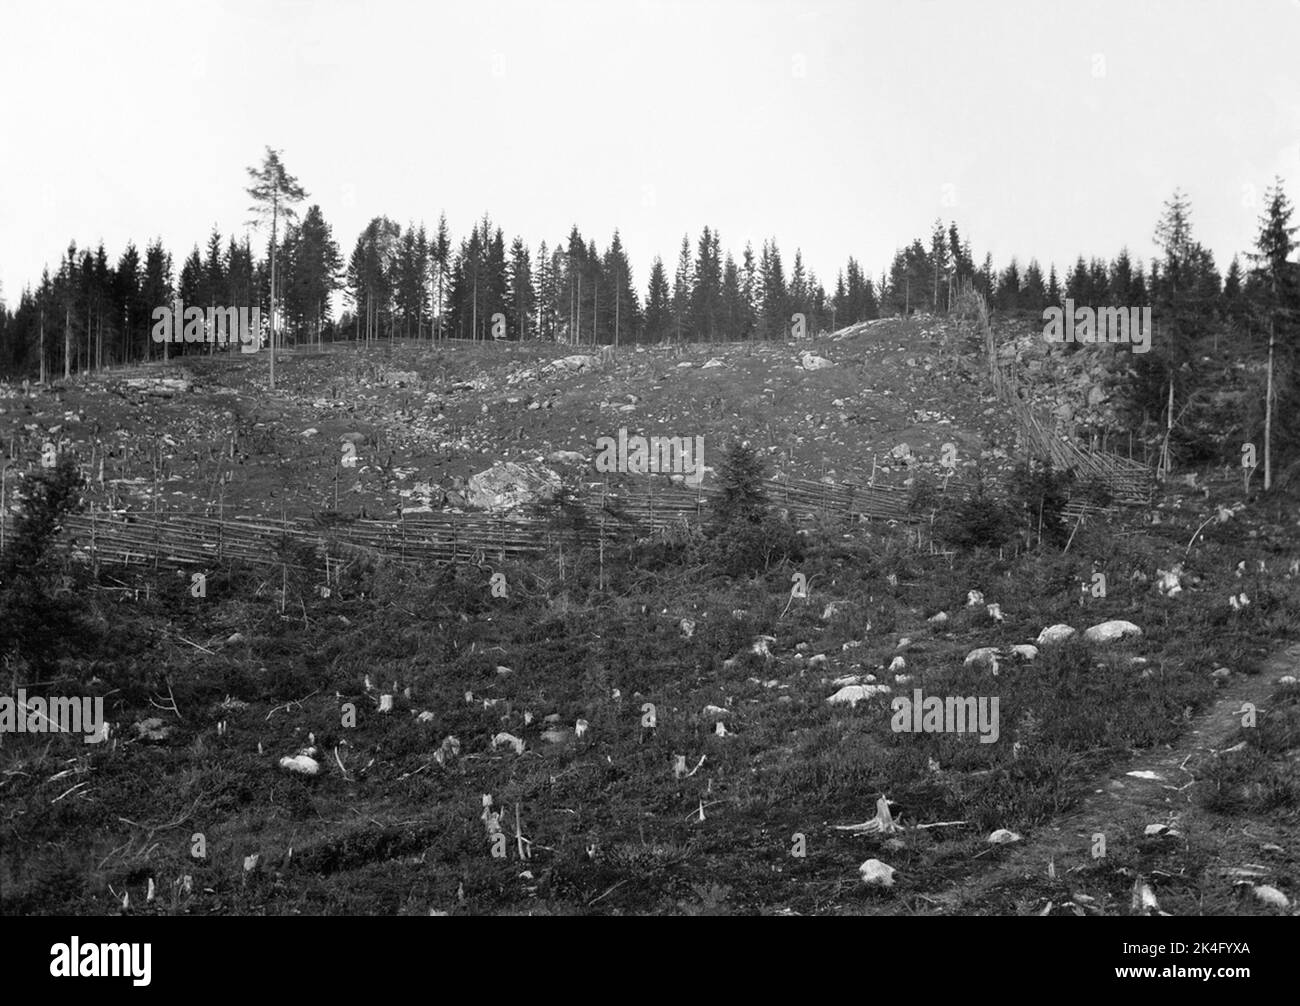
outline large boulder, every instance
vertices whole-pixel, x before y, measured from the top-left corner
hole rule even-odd
[[[1123,620],[1110,620],[1093,626],[1085,630],[1084,637],[1087,642],[1097,644],[1103,644],[1115,642],[1129,636],[1138,637],[1142,636],[1142,630],[1134,623]]]
[[[1066,624],[1059,623],[1044,628],[1037,638],[1036,642],[1039,647],[1057,644],[1075,636],[1076,629]]]
[[[562,486],[558,473],[539,465],[524,465],[514,462],[498,462],[489,469],[470,477],[465,495],[469,506],[489,510],[514,510],[552,499]]]

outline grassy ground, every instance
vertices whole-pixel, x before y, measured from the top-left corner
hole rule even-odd
[[[1177,747],[1222,692],[1249,688],[1271,649],[1291,634],[1299,584],[1286,551],[1223,531],[1193,548],[1187,571],[1202,581],[1175,599],[1129,577],[1136,568],[1151,576],[1187,543],[1183,526],[1128,528],[1120,561],[1115,528],[1084,529],[1066,557],[930,556],[887,528],[818,534],[797,568],[809,578],[810,598],[790,601],[790,566],[742,582],[677,564],[647,574],[645,556],[608,555],[604,591],[589,561],[505,569],[367,570],[327,600],[290,577],[282,615],[279,578],[237,568],[211,575],[202,599],[175,572],[143,579],[140,595],[83,590],[89,605],[83,657],[64,661],[48,688],[105,694],[114,732],[103,746],[64,736],[6,736],[2,753],[5,912],[114,912],[128,891],[132,912],[196,912],[1007,912],[1031,908],[1014,877],[966,899],[961,893],[1017,849],[986,844],[993,829],[1010,828],[1030,842],[1141,753]],[[1114,806],[1106,858],[1086,864],[1076,889],[1117,907],[1137,872],[1165,869],[1224,912],[1239,904],[1219,867],[1258,861],[1229,841],[1239,831],[1265,827],[1291,849],[1297,804],[1295,691],[1282,688],[1241,751],[1198,764],[1190,796],[1202,821],[1196,848],[1129,841],[1148,821]],[[838,675],[873,673],[900,693],[1000,697],[1000,740],[984,745],[971,735],[893,733],[887,695],[849,707],[826,704]],[[972,647],[1032,642],[1043,626],[1063,621],[1082,628],[1113,617],[1143,626],[1141,640],[1100,647],[1073,640],[991,673],[962,663]],[[883,794],[904,831],[864,836],[832,828],[869,819]],[[892,889],[873,892],[857,882],[857,864],[878,857],[899,871]],[[315,778],[290,775],[276,763],[311,745],[322,768]],[[1269,882],[1295,897],[1296,867],[1289,851],[1269,865]],[[137,740],[132,724],[152,715],[172,729],[164,741]],[[495,859],[482,801],[488,793],[506,836]],[[1000,605],[1003,622],[964,602],[969,589]],[[1079,590],[1099,567],[1112,585],[1103,599]],[[899,653],[913,681],[900,685],[885,668]],[[745,651],[760,634],[774,636],[770,658]],[[489,572],[505,572],[510,596],[492,597]],[[1244,588],[1252,604],[1233,612],[1226,597]],[[523,753],[492,739],[505,731],[524,741]],[[515,809],[531,857],[519,859]],[[1267,571],[1236,579],[1238,560]],[[952,617],[938,629],[926,620],[941,609]],[[145,904],[150,877],[160,894]]]
[[[904,528],[860,525],[811,528],[798,558],[747,578],[719,574],[697,542],[642,542],[597,556],[567,551],[527,565],[415,570],[356,565],[327,598],[319,575],[232,566],[208,571],[206,597],[192,597],[189,571],[70,567],[65,572],[77,629],[61,633],[65,651],[8,662],[5,689],[103,695],[113,731],[106,745],[60,735],[0,735],[0,912],[23,913],[1017,914],[1129,912],[1133,886],[1147,883],[1174,914],[1273,913],[1250,890],[1267,883],[1296,901],[1299,719],[1295,687],[1276,683],[1297,661],[1273,656],[1294,637],[1299,596],[1294,501],[1253,504],[1188,545],[1201,522],[1241,493],[1227,488],[1161,499],[1152,513],[1080,528],[1068,551],[945,551]],[[399,350],[402,370],[425,366],[420,405],[396,406],[407,389],[306,353],[285,364],[283,392],[258,399],[245,359],[195,364],[205,389],[142,409],[93,384],[62,391],[73,446],[122,425],[138,434],[172,424],[171,492],[201,503],[218,464],[202,446],[225,438],[218,401],[244,424],[242,474],[226,491],[242,505],[318,508],[336,470],[334,436],[358,427],[417,474],[383,480],[383,465],[353,475],[375,506],[400,505],[402,484],[428,478],[427,465],[467,474],[500,457],[583,447],[633,416],[646,432],[748,435],[794,474],[845,473],[904,438],[925,456],[954,438],[991,464],[1006,437],[946,332],[908,333],[952,350],[927,352],[934,384],[898,378],[909,358],[892,323],[816,347],[838,367],[804,372],[789,347],[696,347],[680,369],[667,351],[629,355],[612,371],[507,384],[509,373],[536,369],[536,347]],[[998,697],[1000,738],[892,731],[889,699],[918,687],[928,695]],[[1139,624],[1142,638],[1101,646],[1075,639],[991,670],[963,663],[972,648],[1033,643],[1042,628],[1061,621],[1080,629],[1115,617]],[[49,399],[6,399],[4,417],[29,439],[49,435]],[[894,691],[849,706],[826,703],[844,675],[871,675]],[[872,818],[883,795],[900,830],[866,834],[836,829]],[[864,887],[856,868],[873,857],[897,869],[891,888]],[[1172,599],[1155,589],[1156,573],[1185,561],[1185,591]],[[291,775],[278,762],[312,747],[318,775]],[[1241,729],[1229,714],[1250,700],[1260,708],[1258,726]],[[140,738],[134,724],[156,716],[166,737]],[[1001,621],[966,600],[973,589],[1000,607]],[[790,599],[793,572],[807,577],[809,597]],[[989,845],[994,829],[1012,829],[1021,842]],[[489,577],[504,573],[509,596],[493,597]],[[350,389],[326,395],[322,370]],[[1081,590],[1104,572],[1104,598]],[[1227,598],[1245,591],[1251,604],[1234,611]],[[1146,838],[1152,822],[1178,833]]]

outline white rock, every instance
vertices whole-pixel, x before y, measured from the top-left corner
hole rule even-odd
[[[318,762],[313,758],[302,754],[291,757],[287,756],[280,759],[279,767],[291,772],[313,776],[319,773],[320,767]]]
[[[845,686],[827,699],[830,704],[849,704],[851,708],[856,706],[857,702],[865,700],[875,695],[887,693],[892,690],[888,685],[864,685],[858,684]]]
[[[1029,644],[1019,644],[1011,647],[1009,653],[1026,661],[1034,661],[1038,655],[1039,650],[1036,646]]]
[[[894,880],[895,869],[879,860],[875,859],[869,859],[860,865],[859,872],[863,883],[869,886],[892,887]]]
[[[1059,623],[1044,628],[1037,638],[1036,642],[1039,647],[1056,644],[1075,636],[1076,630],[1067,624]]]
[[[685,618],[680,621],[679,626],[684,638],[692,638],[696,627],[695,621]]]
[[[834,365],[830,360],[819,356],[811,352],[805,352],[800,361],[802,367],[806,370],[816,370],[828,368]]]
[[[1163,595],[1171,597],[1177,596],[1183,590],[1180,579],[1181,569],[1181,563],[1172,570],[1157,569],[1157,588]]]
[[[944,625],[948,622],[949,617],[946,611],[941,611],[927,619],[928,623],[938,626]]]
[[[492,739],[492,746],[494,750],[501,746],[509,746],[514,748],[516,754],[522,754],[524,749],[524,741],[521,739],[507,732],[500,732]]]
[[[972,590],[968,592],[967,607],[978,607],[985,603],[983,593],[977,590]]]
[[[1138,637],[1142,636],[1142,631],[1136,624],[1123,620],[1109,620],[1087,629],[1084,634],[1085,640],[1091,643],[1105,644],[1114,642],[1127,637]]]
[[[1260,885],[1253,888],[1253,893],[1256,899],[1269,906],[1284,909],[1290,906],[1289,899],[1278,889],[1269,885]]]
[[[1021,835],[1007,829],[997,829],[988,836],[987,842],[991,844],[1009,844],[1021,841]]]
[[[999,667],[997,658],[998,650],[994,647],[980,647],[969,652],[964,661],[965,666],[977,666],[986,667],[996,674]]]
[[[574,354],[553,361],[542,368],[542,372],[557,372],[562,371],[572,373],[579,373],[584,371],[598,369],[600,365],[600,359],[594,356],[581,354]]]
[[[715,357],[710,359],[703,364],[701,369],[710,369],[724,366],[724,362]]]
[[[828,661],[826,654],[817,654],[808,659],[808,668],[827,666]]]
[[[470,476],[465,494],[468,504],[473,507],[490,510],[513,510],[522,508],[536,502],[551,499],[561,487],[561,480],[558,474],[542,466],[521,464],[514,462],[498,462],[489,469]]]
[[[998,622],[1002,622],[1004,620],[1000,609],[1000,605],[996,603],[987,605],[986,609],[989,616]]]
[[[704,706],[703,713],[706,716],[722,716],[731,714],[729,709],[712,704]]]
[[[899,656],[895,656],[891,662],[888,669],[890,673],[900,673],[906,669],[906,663],[903,657]]]

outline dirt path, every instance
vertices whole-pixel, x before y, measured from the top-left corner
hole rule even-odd
[[[1048,881],[1048,863],[1054,864],[1056,878],[1092,864],[1091,847],[1093,834],[1103,833],[1113,854],[1121,843],[1139,839],[1143,826],[1155,823],[1173,824],[1189,842],[1208,837],[1220,847],[1227,845],[1230,822],[1221,816],[1209,814],[1191,801],[1193,775],[1187,769],[1234,743],[1231,739],[1240,726],[1243,703],[1251,702],[1262,717],[1279,677],[1300,667],[1300,643],[1272,656],[1257,675],[1235,678],[1214,705],[1195,719],[1177,746],[1150,750],[1117,767],[1079,807],[1049,825],[1034,830],[1023,843],[1006,848],[1005,858],[993,868],[972,876],[955,887],[927,896],[956,914],[997,897],[998,889],[1019,887],[1032,880]],[[1133,772],[1153,773],[1155,778],[1134,777]],[[1262,829],[1250,828],[1257,839]]]

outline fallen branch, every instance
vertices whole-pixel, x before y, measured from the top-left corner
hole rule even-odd
[[[298,700],[292,700],[282,705],[272,708],[268,713],[264,720],[269,721],[274,712],[283,710],[287,711],[293,706],[299,706],[309,698],[318,693],[320,690],[319,688]]]

